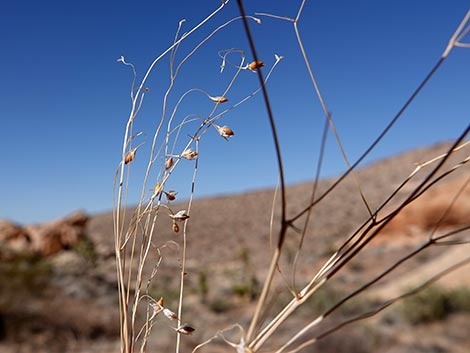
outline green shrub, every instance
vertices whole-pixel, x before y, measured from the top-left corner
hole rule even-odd
[[[232,286],[232,290],[233,294],[239,297],[245,297],[251,300],[254,300],[259,295],[260,291],[260,284],[256,277],[253,274],[251,277],[242,283],[237,283]]]
[[[207,300],[208,293],[209,291],[209,287],[208,283],[207,274],[205,270],[201,270],[199,273],[198,283],[199,291],[201,298],[201,299],[204,304]]]
[[[94,245],[91,240],[87,239],[82,239],[72,247],[72,250],[85,259],[93,264],[96,262],[97,258],[97,254]]]
[[[224,298],[223,297],[221,298],[217,298],[209,302],[208,307],[214,312],[219,314],[224,313],[232,309],[233,308],[233,304]]]
[[[446,290],[437,286],[432,286],[413,296],[403,301],[401,311],[404,318],[409,322],[413,324],[417,324],[441,320],[445,319],[449,314],[457,312],[470,312],[470,289],[468,288],[462,287],[450,290]]]
[[[52,269],[51,265],[46,260],[33,256],[26,256],[21,258],[17,258],[11,261],[0,262],[0,281],[2,290],[0,292],[0,309],[7,307],[11,308],[12,306],[19,305],[33,294],[39,296],[47,289]]]
[[[347,292],[331,287],[324,287],[318,290],[307,302],[309,316],[312,312],[317,315],[323,314],[327,310],[337,303],[347,295]],[[357,315],[368,310],[372,306],[371,302],[362,298],[352,298],[341,305],[337,310],[340,315],[346,317]]]

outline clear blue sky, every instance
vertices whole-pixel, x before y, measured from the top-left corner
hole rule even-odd
[[[122,139],[130,107],[129,91],[132,77],[129,69],[115,60],[122,55],[135,65],[140,79],[154,58],[171,44],[179,21],[186,18],[183,30],[188,31],[220,4],[220,0],[192,1],[27,1],[3,1],[0,7],[0,146],[2,153],[0,184],[0,217],[23,223],[44,221],[63,216],[77,209],[93,213],[109,210],[112,206],[113,177],[120,158]],[[317,78],[349,157],[354,160],[390,120],[436,62],[468,9],[469,1],[311,1],[306,4],[299,26]],[[323,116],[302,63],[290,22],[261,17],[262,25],[251,23],[261,58],[269,66],[274,63],[274,54],[285,55],[268,84],[280,135],[289,183],[309,180],[314,176]],[[196,196],[201,197],[274,186],[277,176],[272,141],[260,94],[225,116],[218,124],[228,124],[237,134],[228,143],[209,130],[202,141]],[[469,121],[470,49],[456,49],[396,127],[371,156],[369,161],[412,148],[450,139],[458,135]],[[222,31],[198,52],[183,68],[171,99],[172,105],[184,90],[197,87],[218,96],[232,77],[234,70],[229,68],[220,75],[219,49],[244,48],[250,61],[251,56],[240,21]],[[168,84],[168,62],[165,58],[147,83],[151,90],[135,125],[149,134],[148,141],[161,113],[161,93]],[[273,1],[246,1],[247,13],[262,12],[294,17],[300,1],[277,0]],[[237,15],[237,3],[232,0],[221,13],[181,46],[177,61],[215,27]],[[229,95],[230,105],[256,88],[256,75],[246,70]],[[336,175],[346,168],[330,136],[323,175]],[[208,115],[212,106],[194,93],[180,112]],[[184,169],[172,179],[171,187],[178,190],[183,198],[188,196],[191,169]]]

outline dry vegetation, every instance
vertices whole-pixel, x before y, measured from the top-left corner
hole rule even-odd
[[[139,83],[134,66],[122,57],[118,60],[131,68],[134,75],[130,96],[132,104],[124,135],[121,161],[115,177],[114,227],[122,353],[147,352],[154,329],[164,319],[176,334],[174,350],[204,351],[221,341],[238,352],[251,353],[264,350],[294,353],[313,345],[346,325],[375,315],[396,302],[416,293],[446,274],[468,264],[470,258],[465,257],[449,266],[440,268],[423,283],[394,296],[376,299],[377,303],[356,305],[359,309],[342,316],[343,309],[353,301],[366,302],[369,289],[384,281],[398,281],[404,269],[424,254],[455,245],[466,247],[469,224],[463,219],[466,205],[457,200],[466,194],[467,178],[451,199],[433,195],[438,184],[465,168],[469,156],[451,159],[467,146],[464,142],[470,127],[466,127],[441,155],[422,161],[395,183],[382,185],[381,198],[376,199],[368,193],[370,186],[355,169],[390,130],[455,47],[468,45],[461,41],[470,30],[468,13],[451,38],[440,58],[379,136],[355,162],[349,160],[315,77],[298,26],[306,1],[300,3],[295,18],[263,13],[257,15],[291,23],[315,94],[325,115],[325,122],[316,174],[309,191],[298,194],[286,188],[284,167],[275,116],[269,101],[267,82],[284,57],[276,54],[274,64],[267,69],[257,54],[257,44],[251,34],[250,25],[262,23],[260,19],[246,14],[242,0],[237,0],[239,16],[221,25],[200,42],[181,60],[175,59],[182,42],[226,7],[226,1],[196,27],[180,35],[183,20],[179,25],[173,44],[155,59]],[[214,212],[198,213],[194,203],[194,187],[197,183],[199,143],[212,128],[227,141],[235,135],[229,126],[216,124],[228,113],[259,93],[263,98],[271,130],[278,170],[279,184],[271,201],[244,202],[242,209],[230,210],[234,205],[227,200]],[[172,93],[182,65],[222,28],[241,21],[253,61],[246,60],[245,49],[220,50],[221,72],[232,71],[232,77],[220,94],[212,96],[201,88],[190,88],[173,104],[168,98]],[[167,54],[170,66],[170,82],[162,100],[163,111],[152,138],[145,171],[141,172],[142,188],[140,199],[130,218],[126,218],[129,187],[132,183],[131,170],[137,152],[146,142],[139,142],[146,132],[136,130],[140,111],[145,99],[148,77]],[[230,322],[220,319],[219,329],[208,338],[208,325],[213,319],[205,320],[197,302],[191,302],[191,289],[198,287],[203,302],[219,313],[239,307],[240,303],[223,299],[230,293],[237,298],[254,301],[252,315]],[[331,131],[348,169],[329,185],[320,185],[319,179],[326,138]],[[374,255],[374,243],[382,242],[396,233],[407,233],[410,227],[420,235],[406,246],[414,246],[394,252],[392,246],[380,258],[380,264],[368,271],[364,265]],[[187,163],[193,163],[190,198],[185,205],[177,208],[172,203],[177,192],[166,187],[176,169]],[[328,219],[335,224],[343,216],[337,211],[321,215],[322,208],[334,199],[349,205],[344,218],[353,225],[343,225],[338,235],[328,234],[328,242],[319,243],[317,235],[326,229],[318,227],[318,219]],[[176,114],[187,95],[200,93],[213,103],[210,113],[202,118],[195,112],[179,120]],[[256,72],[260,87],[226,109],[219,106],[226,103],[235,83],[243,80],[244,71]],[[349,283],[344,294],[334,295],[338,281],[349,281],[349,266],[366,274],[360,285]],[[221,236],[222,229],[241,230],[247,218],[257,217],[248,239],[238,238],[232,234]],[[310,304],[324,297],[329,303],[309,316],[311,321],[295,323]],[[208,272],[221,256],[229,261],[237,257],[241,264]],[[210,241],[195,236],[193,227],[203,220]],[[221,252],[212,252],[214,234],[219,235],[223,246]],[[162,229],[171,229],[180,237],[177,241],[164,236]],[[194,245],[203,250],[202,261],[191,252]],[[195,311],[199,321],[197,327],[190,320]],[[233,227],[227,227],[235,216],[237,220]],[[146,192],[150,186],[154,189],[150,196]],[[189,128],[186,138],[180,133]],[[454,188],[449,184],[443,193]],[[239,244],[246,244],[236,253]]]
[[[359,169],[360,163],[380,141],[382,134],[358,160],[351,161],[343,154],[347,170],[336,178],[320,180],[317,173],[309,183],[287,186],[284,181],[284,167],[266,83],[283,58],[276,54],[274,64],[268,67],[258,58],[249,27],[260,19],[245,15],[242,1],[237,2],[240,16],[222,24],[181,58],[177,54],[190,35],[227,7],[227,0],[196,27],[185,32],[181,20],[172,45],[153,62],[139,82],[136,68],[122,56],[118,61],[130,68],[134,78],[131,89],[131,110],[124,132],[121,160],[116,171],[113,213],[91,217],[81,242],[71,242],[71,237],[47,229],[59,247],[22,253],[17,244],[29,236],[12,224],[3,245],[1,276],[17,278],[16,286],[6,286],[0,298],[0,350],[7,352],[142,352],[165,351],[188,352],[296,352],[301,351],[364,352],[468,351],[470,343],[463,325],[470,317],[464,278],[470,259],[468,255],[470,207],[468,126],[455,140],[390,158]],[[187,201],[174,200],[176,192],[166,187],[177,169],[188,165],[192,191],[197,180],[200,141],[212,129],[227,141],[235,135],[223,122],[224,115],[257,95],[263,96],[275,146],[280,180],[278,189],[198,200],[193,191]],[[211,94],[199,88],[190,88],[174,102],[168,99],[179,79],[180,68],[218,31],[236,21],[242,21],[250,49],[221,50],[222,69],[232,77],[220,94]],[[147,78],[164,58],[170,64],[169,84],[162,98],[162,114],[153,133],[140,131],[139,118],[149,90]],[[292,24],[310,78],[315,99],[319,100],[325,116],[325,131],[318,139],[324,148],[328,132],[333,135],[340,151],[343,147],[314,76],[297,26],[305,3],[301,1],[296,18],[261,15]],[[436,64],[383,132],[385,136],[455,47],[468,45],[461,40],[470,30],[468,12]],[[232,87],[247,72],[258,75],[260,85],[236,103],[227,103]],[[202,118],[195,113],[179,119],[177,112],[187,95],[196,94],[211,106],[210,113]],[[430,293],[424,304],[407,299],[445,276],[452,279]],[[138,205],[127,205],[134,183],[139,183]],[[383,315],[382,311],[397,302],[422,315],[408,316],[396,304]],[[426,340],[412,338],[425,332]],[[10,229],[16,229],[20,235],[12,237]],[[135,168],[138,158],[144,163]]]
[[[111,353],[119,350],[115,265],[111,213],[90,217],[85,234],[93,246],[93,252],[66,249],[45,258],[3,260],[1,268],[2,283],[11,278],[1,291],[2,337],[0,352],[92,352]],[[270,210],[255,206],[272,201],[273,190],[262,190],[246,194],[230,195],[195,201],[189,230],[196,241],[188,243],[187,290],[187,316],[197,328],[195,332],[184,340],[184,349],[190,349],[196,342],[207,339],[219,329],[235,322],[247,324],[255,304],[251,293],[259,294],[259,284],[265,275],[270,252],[268,247]],[[437,350],[464,353],[470,348],[467,331],[470,314],[464,305],[452,313],[439,299],[433,299],[431,307],[420,304],[420,312],[445,309],[449,314],[438,316],[433,320],[414,323],[404,315],[399,304],[372,319],[350,326],[319,342],[314,351],[341,352],[411,352]],[[410,223],[404,221],[402,232],[395,223],[393,233],[386,232],[362,252],[331,285],[306,304],[305,308],[280,328],[275,341],[287,338],[299,327],[304,326],[312,315],[326,309],[350,290],[365,282],[429,235],[430,228],[422,225],[410,233]],[[315,236],[315,241],[305,243],[302,256],[305,260],[298,271],[297,282],[305,283],[318,265],[328,257],[346,234],[350,234],[356,224],[368,215],[359,207],[362,201],[353,195],[354,181],[349,179],[317,209],[319,216],[312,221],[308,236]],[[364,298],[340,309],[336,320],[369,308],[378,300],[397,295],[468,255],[468,247],[448,247],[415,258],[387,280],[379,283]],[[415,162],[427,160],[445,151],[449,145],[444,144],[411,152],[371,164],[357,173],[362,183],[368,186],[363,190],[371,200],[379,200],[413,168]],[[177,257],[169,250],[159,277],[161,281],[151,291],[157,296],[164,296],[169,306],[178,302],[178,279],[173,276],[179,265]],[[438,184],[433,190],[434,199],[441,200],[440,209],[445,210],[451,199],[462,184],[469,170],[466,166],[446,183]],[[163,351],[174,348],[174,341],[167,324],[162,320],[150,338],[148,349]],[[443,288],[469,289],[467,266],[437,282]],[[288,186],[288,193],[292,198],[290,205],[292,212],[300,208],[310,184]],[[270,313],[278,310],[290,298],[283,283],[279,281],[270,300]],[[171,231],[171,223],[162,219],[162,239],[178,241],[182,238]],[[211,352],[227,352],[233,349],[218,341],[211,346]],[[469,207],[462,202],[462,216],[457,222],[468,222]],[[295,246],[287,242],[285,266],[295,251]],[[343,215],[342,222],[333,222],[327,215],[333,212]],[[321,181],[319,187],[322,191],[335,181],[331,179]],[[468,148],[453,157],[457,160],[469,153]],[[403,167],[400,172],[390,173],[398,163]],[[181,203],[176,203],[175,208],[183,207]],[[210,217],[216,212],[218,217]]]

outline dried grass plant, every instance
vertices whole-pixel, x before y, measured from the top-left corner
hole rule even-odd
[[[238,323],[214,333],[209,339],[193,348],[193,352],[203,349],[216,339],[223,340],[238,353],[261,351],[285,321],[300,308],[353,259],[410,204],[423,197],[437,184],[467,164],[469,156],[444,169],[450,157],[465,146],[470,127],[466,127],[445,154],[428,161],[421,161],[413,172],[377,207],[372,206],[363,190],[360,180],[356,178],[356,188],[369,215],[368,219],[357,227],[355,233],[349,235],[304,287],[299,288],[295,282],[295,270],[313,211],[346,177],[355,177],[355,170],[396,123],[456,47],[470,47],[463,40],[470,30],[470,11],[465,15],[438,61],[382,132],[356,161],[349,160],[315,77],[298,25],[302,20],[305,1],[300,1],[295,19],[262,12],[251,17],[245,13],[242,0],[237,0],[239,16],[220,25],[204,39],[195,44],[182,59],[176,59],[180,44],[190,42],[194,33],[211,21],[217,21],[217,15],[228,6],[227,0],[191,30],[183,32],[184,20],[179,23],[173,43],[154,60],[139,83],[136,68],[123,57],[118,60],[132,69],[133,79],[130,95],[132,104],[124,135],[121,159],[115,178],[114,227],[120,313],[121,349],[122,353],[145,352],[148,340],[157,321],[166,319],[176,333],[176,352],[180,352],[182,336],[204,328],[184,322],[185,275],[186,271],[188,232],[199,160],[199,144],[207,132],[214,130],[227,141],[235,134],[223,121],[225,115],[258,94],[263,96],[274,142],[279,178],[279,185],[273,202],[271,229],[273,246],[271,262],[250,324],[246,327]],[[325,124],[321,137],[320,160],[312,185],[310,200],[299,213],[288,215],[284,165],[276,125],[275,113],[271,108],[267,83],[283,57],[276,54],[274,64],[265,66],[257,54],[257,44],[251,33],[251,27],[260,25],[264,16],[292,25],[312,86],[312,99],[317,98],[324,112]],[[291,337],[273,350],[277,353],[299,351],[336,331],[347,324],[368,318],[394,303],[419,291],[454,269],[469,264],[470,257],[438,272],[421,285],[321,331],[323,321],[350,300],[363,294],[372,286],[407,261],[429,247],[454,246],[467,243],[470,224],[458,224],[443,232],[437,232],[439,220],[445,220],[469,182],[468,177],[461,189],[455,194],[444,211],[433,215],[438,221],[426,240],[366,283],[349,293],[303,327],[298,327]],[[172,107],[167,99],[172,93],[183,65],[219,32],[237,21],[243,23],[245,36],[250,45],[249,49],[220,49],[223,73],[232,75],[222,92],[209,92],[200,88],[192,88],[181,95]],[[148,77],[164,59],[169,61],[169,83],[161,99],[162,111],[150,141],[146,141],[147,131],[135,131],[135,123],[146,100]],[[180,282],[177,308],[168,307],[165,298],[152,297],[149,291],[150,284],[159,280],[159,269],[166,256],[177,256],[180,262],[179,274]],[[324,192],[320,193],[317,189],[326,137],[332,131],[348,169]],[[173,174],[182,164],[192,164],[191,193],[185,209],[174,209],[170,201],[174,200],[177,192],[166,188]],[[266,308],[275,278],[284,280],[286,291],[290,292],[291,300],[267,322],[262,323],[261,316]],[[260,86],[238,102],[233,103],[227,99],[235,82],[242,81],[245,71],[256,72]],[[292,267],[292,275],[287,275],[279,264],[289,229],[300,234]],[[210,113],[203,117],[196,114],[179,117],[179,107],[189,95],[196,95],[212,106]],[[161,244],[157,222],[158,218],[168,218],[178,239]],[[129,186],[135,184],[134,180],[140,180],[140,201],[135,209],[128,208]],[[147,161],[142,176],[133,167],[137,158]],[[229,340],[226,335],[228,331],[239,339]],[[313,338],[311,334],[313,328],[319,329]],[[149,272],[144,269],[149,266],[153,269]],[[413,180],[413,188],[408,187]]]

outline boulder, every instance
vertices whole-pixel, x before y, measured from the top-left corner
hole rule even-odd
[[[20,254],[31,252],[31,239],[28,233],[20,226],[16,224],[6,220],[0,220],[0,257],[10,257],[22,253]]]
[[[47,223],[22,227],[9,221],[0,220],[0,247],[2,256],[9,256],[23,254],[37,254],[41,256],[49,256],[55,254],[64,249],[68,249],[86,237],[86,225],[88,221],[88,216],[82,212],[75,212],[69,216]]]

